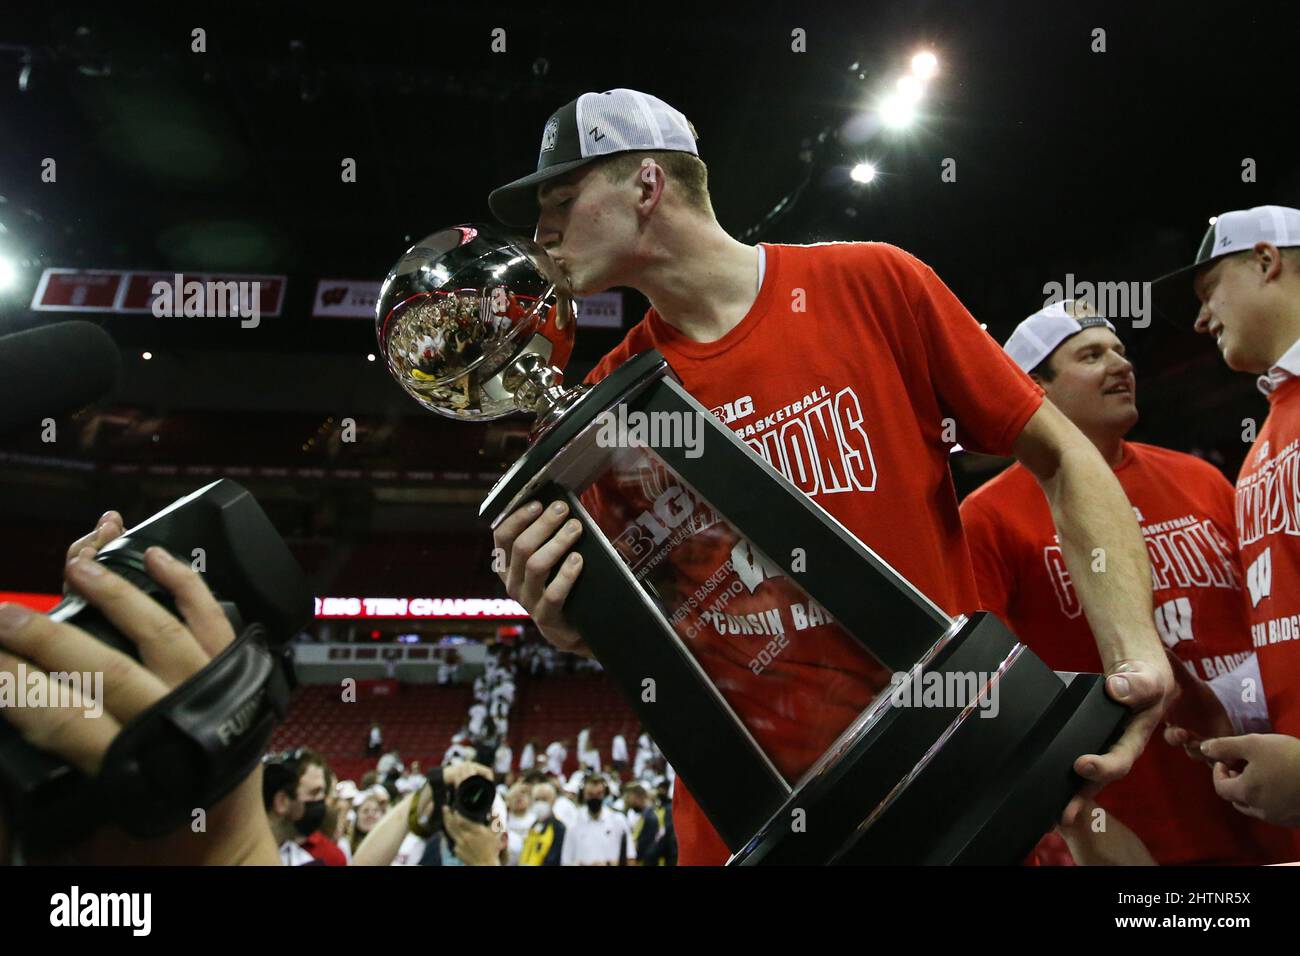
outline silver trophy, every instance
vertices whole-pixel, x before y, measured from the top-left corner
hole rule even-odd
[[[407,251],[385,278],[377,305],[376,321],[379,344],[390,373],[422,406],[441,415],[459,420],[488,421],[521,411],[536,416],[533,438],[547,431],[581,395],[585,388],[563,389],[563,371],[572,350],[577,317],[574,302],[563,273],[540,245],[489,226],[464,224],[443,229],[427,236]]]

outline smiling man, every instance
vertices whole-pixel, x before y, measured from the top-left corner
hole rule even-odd
[[[536,171],[491,193],[492,212],[509,225],[536,226],[536,239],[558,261],[579,296],[625,285],[645,293],[652,308],[588,377],[593,382],[633,355],[653,347],[665,356],[689,393],[721,417],[743,440],[948,614],[977,609],[978,597],[948,464],[951,441],[991,453],[1016,455],[1042,484],[1109,676],[1107,691],[1136,711],[1127,731],[1107,755],[1083,755],[1075,768],[1096,786],[1124,776],[1154,728],[1174,685],[1152,621],[1150,571],[1138,527],[1116,478],[1093,446],[999,348],[927,265],[885,242],[745,245],[726,233],[714,215],[693,128],[681,113],[652,95],[619,89],[582,95],[553,113],[544,128]],[[823,620],[801,629],[761,675],[753,674],[727,636],[706,635],[719,658],[731,656],[725,683],[780,771],[794,779],[889,682],[882,668],[835,657],[836,624]],[[550,642],[563,650],[591,653],[565,616],[564,604],[582,565],[571,549],[582,529],[562,505],[546,513],[533,501],[497,525],[495,542],[509,557],[501,578]],[[705,819],[682,778],[673,803],[681,863],[724,863],[729,850]],[[745,598],[751,609],[780,614],[794,585],[782,576],[758,574]],[[711,553],[680,573],[707,576],[729,566]],[[1109,574],[1087,573],[1096,548],[1108,553]],[[746,430],[770,415],[780,428]]]
[[[1267,417],[1240,469],[1236,488],[1237,535],[1247,588],[1247,609],[1273,733],[1216,737],[1200,743],[1201,754],[1213,764],[1213,781],[1219,795],[1245,814],[1285,826],[1300,827],[1300,627],[1300,453],[1300,209],[1279,206],[1263,206],[1224,213],[1212,220],[1193,263],[1154,282],[1156,308],[1175,320],[1189,322],[1195,316],[1195,331],[1213,337],[1226,363],[1232,370],[1259,375],[1258,386],[1270,405]],[[1172,728],[1165,735],[1172,742],[1185,742],[1189,728]],[[1296,854],[1300,856],[1300,833],[1296,834]]]
[[[1046,307],[1019,323],[1004,349],[1045,390],[1047,398],[1080,428],[1115,472],[1143,531],[1152,568],[1156,628],[1165,644],[1195,679],[1210,682],[1252,655],[1236,549],[1232,486],[1211,464],[1189,455],[1124,439],[1138,421],[1135,371],[1112,324],[1082,301],[1065,300]],[[1048,504],[1031,473],[1017,463],[964,499],[961,508],[983,606],[1007,622],[1015,634],[1055,670],[1096,671],[1100,664],[1096,642],[1065,564]],[[1275,862],[1287,858],[1287,841],[1235,813],[1217,797],[1207,774],[1171,747],[1148,747],[1127,777],[1099,793],[1096,803],[1132,830],[1159,864],[1234,864]]]

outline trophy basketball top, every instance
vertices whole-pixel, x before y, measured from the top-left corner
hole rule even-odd
[[[376,327],[379,346],[389,370],[400,386],[426,408],[453,419],[487,421],[520,411],[541,415],[549,411],[573,346],[576,310],[564,275],[540,245],[493,226],[463,224],[435,231],[411,247],[385,277],[376,308]]]

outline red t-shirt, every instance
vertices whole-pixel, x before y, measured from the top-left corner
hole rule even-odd
[[[334,841],[330,840],[320,831],[316,831],[299,845],[312,856],[326,866],[347,866],[347,859],[343,851]]]
[[[829,243],[806,246],[764,244],[766,263],[763,285],[747,316],[722,338],[706,344],[689,340],[652,310],[587,377],[596,382],[632,355],[655,347],[665,356],[687,390],[748,445],[949,615],[969,611],[979,604],[948,464],[951,441],[989,453],[1007,454],[1041,401],[1043,392],[1010,360],[927,265],[896,247],[880,243]],[[635,564],[646,502],[673,526],[672,574],[658,578],[680,582],[667,600],[687,602],[677,626],[686,643],[782,774],[793,783],[889,681],[884,669],[852,645],[838,625],[704,503],[689,499],[663,471],[644,460],[609,478],[620,486],[620,496],[608,496],[609,481],[592,495],[602,507],[592,514],[615,538],[626,525],[619,552]],[[682,864],[722,864],[730,854],[678,777],[673,811]],[[638,576],[656,575],[657,569],[639,568]]]
[[[1300,379],[1288,379],[1269,395],[1270,412],[1239,472],[1236,489],[1236,512],[1239,544],[1249,603],[1250,633],[1258,656],[1272,727],[1277,732],[1300,737],[1300,588],[1293,586],[1300,576]]]
[[[1162,639],[1199,679],[1208,680],[1237,666],[1250,652],[1242,579],[1236,553],[1231,484],[1211,465],[1192,456],[1144,444],[1126,443],[1116,472],[1144,534],[1152,572],[1156,625]],[[1099,672],[1102,660],[1064,563],[1049,506],[1035,478],[1017,463],[967,497],[961,507],[983,606],[1006,622],[1019,639],[1055,670]],[[1159,864],[1276,862],[1288,857],[1289,843],[1280,830],[1249,820],[1216,795],[1208,769],[1159,739],[1151,741],[1126,778],[1103,789],[1096,801],[1139,835]]]

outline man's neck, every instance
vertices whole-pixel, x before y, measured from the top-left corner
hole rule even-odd
[[[713,221],[704,226],[674,231],[671,245],[661,244],[639,271],[635,285],[648,298],[658,315],[688,338],[701,343],[719,340],[740,323],[752,306],[758,294],[758,248],[735,240]]]
[[[1273,357],[1266,372],[1276,366],[1281,359],[1300,339],[1300,297],[1288,296],[1283,306],[1274,314],[1268,317],[1266,325],[1273,330],[1272,347]]]
[[[1115,470],[1122,461],[1124,453],[1124,434],[1104,433],[1102,434],[1088,434],[1089,438],[1102,456],[1108,466]]]

